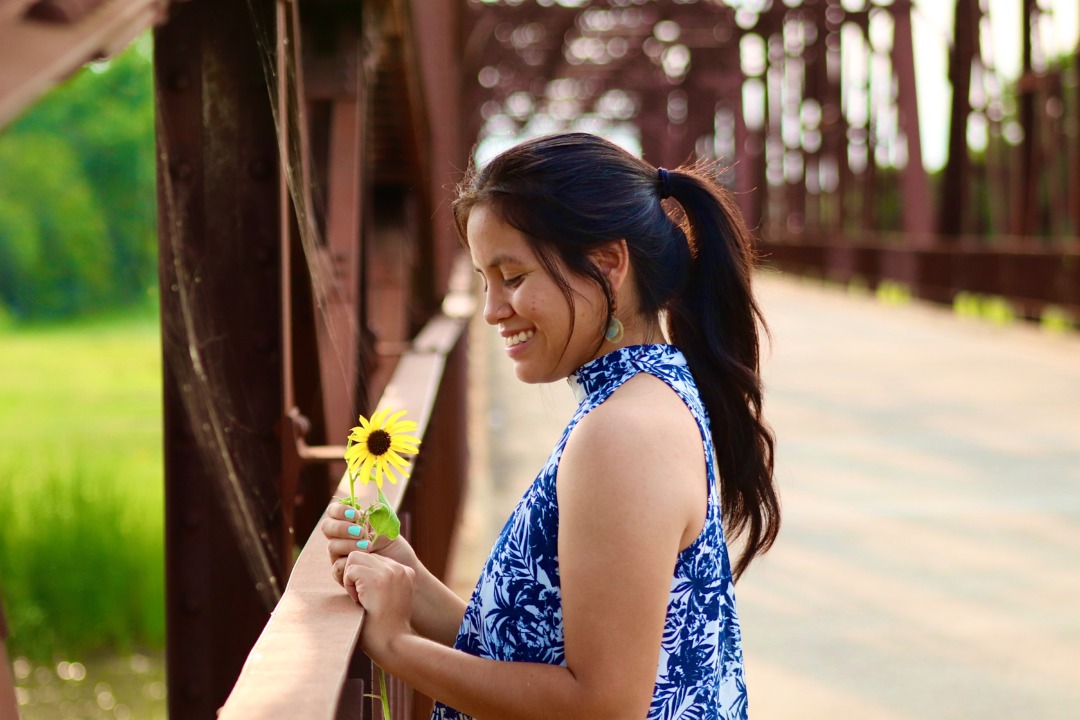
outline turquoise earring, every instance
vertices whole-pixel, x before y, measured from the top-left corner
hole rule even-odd
[[[622,340],[624,335],[624,327],[620,320],[614,315],[617,310],[617,306],[613,303],[612,310],[612,316],[606,328],[604,336],[607,341],[616,344]]]

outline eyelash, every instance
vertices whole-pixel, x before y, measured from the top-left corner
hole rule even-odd
[[[514,277],[504,279],[503,283],[505,287],[511,288],[515,287],[520,284],[524,276],[523,275],[519,275]]]

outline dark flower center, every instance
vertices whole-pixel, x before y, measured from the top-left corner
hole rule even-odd
[[[367,447],[369,452],[373,455],[380,456],[386,453],[391,448],[392,437],[386,430],[378,429],[373,431],[368,435],[367,442]]]

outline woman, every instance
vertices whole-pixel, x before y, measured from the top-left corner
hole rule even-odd
[[[343,505],[333,504],[324,525],[336,578],[366,609],[362,648],[377,664],[438,701],[432,718],[746,718],[747,709],[739,627],[732,585],[755,556],[769,549],[779,528],[779,503],[772,479],[773,438],[762,419],[757,324],[762,318],[750,290],[752,255],[747,232],[729,195],[696,170],[659,170],[599,137],[576,133],[534,139],[505,152],[464,183],[454,208],[457,225],[485,288],[484,320],[498,327],[518,378],[530,384],[568,378],[581,403],[540,474],[505,525],[468,605],[427,572],[404,540],[358,551]],[[742,554],[731,566],[724,534],[741,540]]]

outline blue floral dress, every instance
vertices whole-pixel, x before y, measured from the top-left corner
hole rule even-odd
[[[569,378],[580,404],[535,482],[528,489],[498,537],[466,610],[454,647],[477,656],[504,661],[537,662],[565,665],[558,553],[559,510],[556,495],[556,472],[568,437],[581,418],[605,400],[623,383],[642,371],[660,378],[682,398],[697,420],[705,451],[709,488],[707,517],[701,535],[676,558],[652,701],[647,720],[738,720],[748,717],[739,621],[736,613],[731,570],[721,520],[713,446],[707,415],[682,352],[670,345],[640,345],[620,349],[585,364]],[[432,715],[433,720],[467,719],[463,714],[438,702]]]

